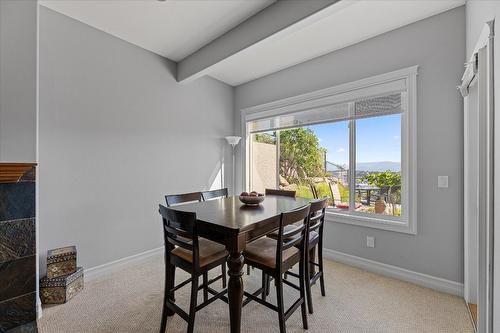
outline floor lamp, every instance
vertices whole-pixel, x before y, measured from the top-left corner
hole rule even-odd
[[[236,136],[228,136],[224,138],[228,141],[227,142],[232,146],[232,195],[236,194],[235,193],[235,150],[234,152],[235,147],[239,142],[241,138],[242,137]]]

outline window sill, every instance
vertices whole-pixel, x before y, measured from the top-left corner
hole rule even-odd
[[[397,221],[375,217],[373,217],[362,215],[347,214],[330,210],[326,212],[325,221],[339,223],[354,225],[377,229],[390,231],[409,234],[417,235],[416,226],[404,221]]]

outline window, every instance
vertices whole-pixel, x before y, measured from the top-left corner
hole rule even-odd
[[[276,132],[264,132],[262,133],[255,133],[251,135],[252,144],[250,145],[251,149],[251,168],[252,180],[250,188],[263,194],[266,188],[275,188],[278,186],[277,159],[277,151]]]
[[[416,133],[415,98],[417,66],[410,68],[299,96],[243,110],[242,124],[245,134],[246,184],[247,190],[263,191],[267,188],[277,188],[295,190],[298,196],[309,198],[329,196],[328,220],[409,233],[416,233],[416,175],[413,169],[416,161],[415,137]]]

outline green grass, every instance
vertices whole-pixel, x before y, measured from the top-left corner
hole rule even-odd
[[[297,190],[296,192],[296,196],[299,197],[311,199],[313,198],[313,195],[310,187],[305,185],[299,185]]]
[[[326,197],[330,198],[330,205],[332,205],[331,199],[332,197],[331,191],[329,186],[326,182],[324,183],[319,183],[315,185],[318,193],[318,197],[321,198]],[[302,197],[304,198],[313,199],[313,194],[310,187],[307,185],[299,185],[296,192],[297,197]],[[341,198],[335,198],[336,202],[342,201],[343,202],[348,202],[349,194],[348,188],[346,188],[339,184],[339,190],[341,194]]]
[[[338,186],[341,197],[341,202],[349,202],[349,188],[339,183]]]

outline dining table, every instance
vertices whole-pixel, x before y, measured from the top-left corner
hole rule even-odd
[[[230,321],[230,333],[237,333],[241,331],[241,314],[242,310],[244,286],[242,277],[245,260],[243,253],[248,243],[279,229],[280,217],[282,213],[302,207],[310,203],[310,199],[288,197],[272,195],[267,195],[261,204],[254,206],[248,206],[239,201],[237,196],[201,202],[183,204],[175,207],[176,210],[196,213],[197,220],[196,225],[198,236],[220,243],[224,245],[229,254],[227,261],[229,279],[228,284],[228,298]]]

